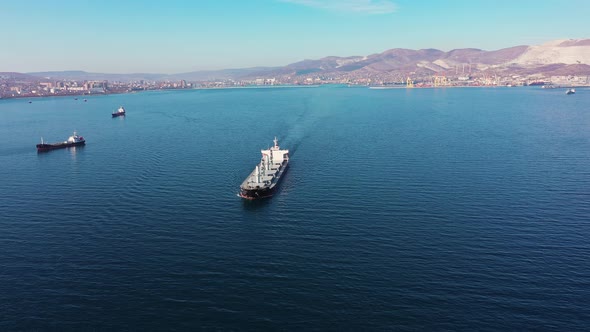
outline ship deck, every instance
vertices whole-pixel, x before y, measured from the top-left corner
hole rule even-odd
[[[273,180],[280,174],[282,169],[280,165],[286,165],[284,161],[283,164],[273,164],[269,170],[264,170],[266,174],[261,177],[261,181],[257,183],[253,181],[255,176],[256,169],[253,170],[243,182],[240,187],[243,189],[250,190],[264,188],[270,188],[273,184]]]

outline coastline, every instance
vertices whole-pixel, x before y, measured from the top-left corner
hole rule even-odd
[[[206,90],[239,89],[275,89],[298,88],[318,88],[323,86],[357,88],[366,88],[372,90],[408,89],[435,89],[458,88],[523,88],[536,87],[540,89],[547,90],[578,88],[590,88],[590,85],[581,85],[555,86],[544,88],[537,86],[524,86],[488,85],[458,85],[436,86],[416,86],[412,87],[400,86],[378,86],[356,85],[349,85],[340,83],[336,84],[329,83],[325,84],[305,85],[263,85],[241,86],[226,86],[206,87],[167,89],[150,89],[126,91],[112,91],[101,93],[82,94],[78,93],[53,94],[41,95],[37,94],[33,95],[0,96],[0,101],[17,99],[57,97],[77,97],[84,98],[94,96],[99,96],[119,94],[129,94],[152,91],[175,91]]]
[[[24,99],[31,98],[63,97],[77,97],[84,98],[92,96],[100,96],[118,94],[129,94],[152,91],[179,91],[202,90],[231,89],[260,89],[283,88],[316,88],[322,85],[283,85],[261,86],[253,85],[251,86],[237,86],[215,87],[180,88],[172,89],[148,89],[125,91],[110,91],[102,93],[92,93],[88,94],[80,93],[71,93],[49,94],[33,94],[9,96],[0,96],[0,100]]]
[[[84,98],[92,96],[97,96],[117,94],[125,94],[138,92],[140,91],[112,91],[114,92],[99,93],[87,94],[73,93],[47,94],[41,95],[37,94],[29,95],[5,96],[0,96],[0,100],[24,99],[29,98],[36,98],[59,97],[77,97]]]

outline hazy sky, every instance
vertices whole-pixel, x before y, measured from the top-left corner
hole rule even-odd
[[[590,0],[555,1],[543,0],[442,0],[438,1],[414,0],[173,0],[166,1],[102,0],[32,1],[2,1],[0,8],[0,29],[2,36],[0,51],[0,71],[30,72],[35,71],[68,70],[115,73],[149,72],[156,73],[177,73],[197,70],[284,65],[306,59],[314,59],[332,55],[344,56],[373,54],[392,48],[436,48],[447,51],[456,48],[472,47],[490,50],[525,44],[537,44],[556,39],[590,38]]]

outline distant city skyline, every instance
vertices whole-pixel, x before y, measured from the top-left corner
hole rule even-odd
[[[393,48],[434,48],[446,51],[458,48],[476,48],[491,50],[520,45],[534,45],[557,39],[590,37],[586,14],[590,11],[590,2],[579,0],[564,2],[520,0],[476,1],[349,0],[312,0],[188,1],[152,2],[104,0],[99,2],[65,0],[58,2],[5,2],[0,13],[0,27],[5,34],[0,55],[0,72],[22,72],[80,70],[91,72],[120,73],[148,72],[153,73],[170,73],[264,66],[280,66],[306,59],[317,59],[327,56],[369,55]]]

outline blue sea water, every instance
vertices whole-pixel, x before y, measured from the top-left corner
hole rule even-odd
[[[578,89],[576,95],[566,96],[563,91],[526,88],[373,89],[329,86],[313,88],[275,88],[163,91],[89,97],[87,102],[68,97],[0,100],[0,331],[62,330],[421,330],[534,330],[565,331],[588,330],[590,319],[590,90]],[[237,197],[238,187],[259,160],[259,150],[270,146],[275,135],[291,153],[291,165],[277,194],[270,200],[247,202]],[[34,147],[42,136],[45,141],[63,141],[75,130],[87,139],[87,146],[38,154]],[[112,119],[109,114],[123,104],[128,116]]]

